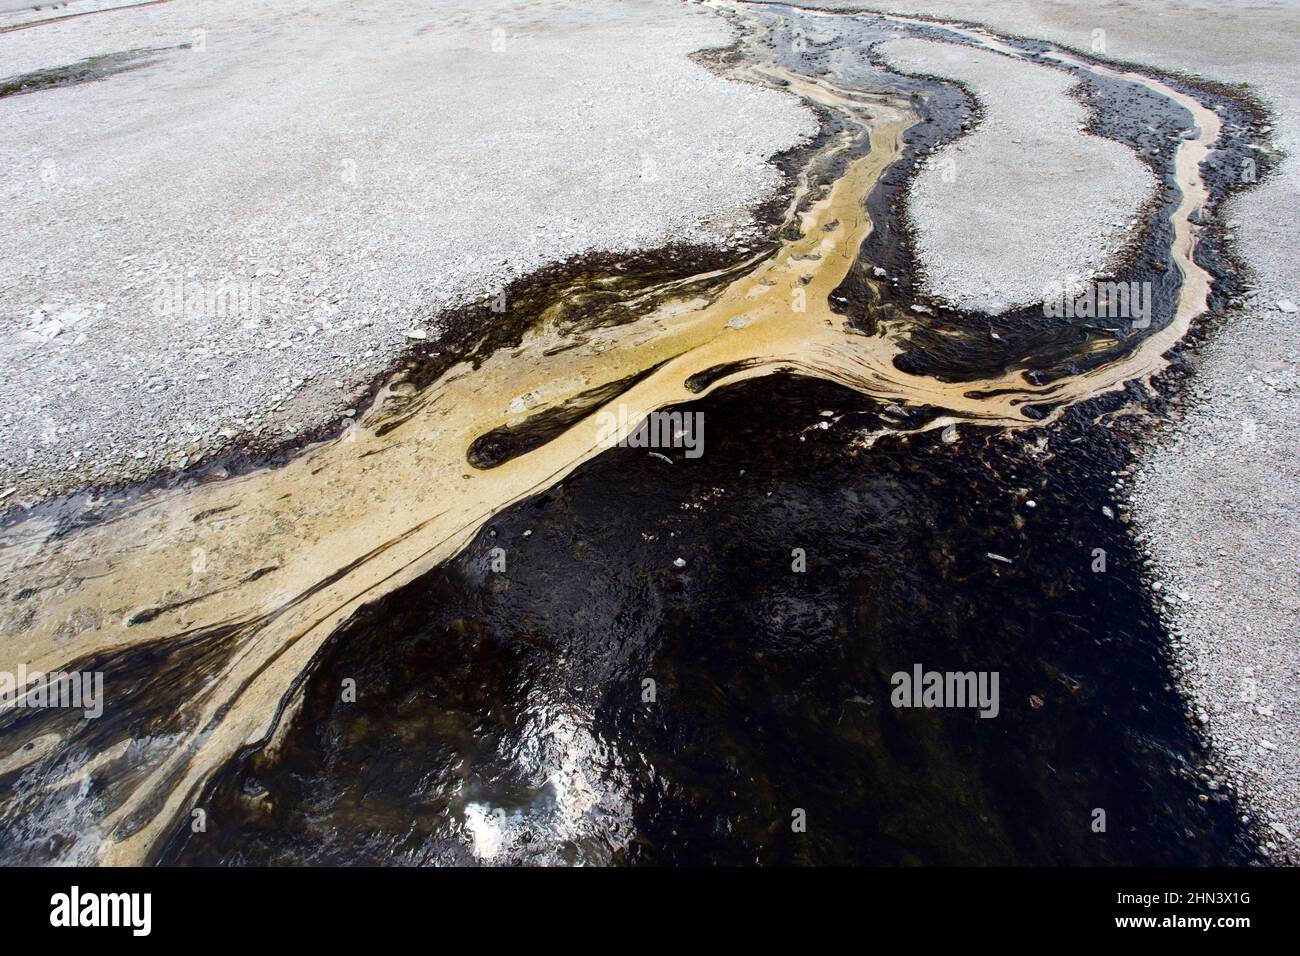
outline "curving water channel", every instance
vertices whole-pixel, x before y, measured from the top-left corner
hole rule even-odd
[[[1162,680],[1157,635],[1129,576],[1101,581],[1074,573],[1099,536],[1122,555],[1123,531],[1095,527],[1095,488],[1079,485],[1060,497],[1044,554],[986,581],[988,538],[1007,551],[1028,532],[1018,516],[993,533],[976,513],[1000,500],[1013,516],[1028,492],[1049,503],[1059,491],[1047,476],[1068,453],[1030,465],[1023,456],[1138,395],[1208,304],[1218,262],[1199,254],[1211,157],[1225,148],[1220,108],[1170,81],[973,29],[877,15],[811,15],[794,8],[720,4],[743,37],[713,65],[738,80],[780,86],[818,108],[824,136],[799,159],[789,204],[766,243],[726,267],[647,284],[611,269],[590,304],[533,294],[518,343],[466,358],[424,384],[414,367],[394,374],[356,425],[270,469],[102,500],[80,496],[7,527],[0,538],[0,671],[103,671],[107,704],[102,718],[13,707],[0,716],[0,823],[7,859],[106,862],[629,860],[966,860],[980,837],[957,823],[948,842],[923,838],[940,818],[985,820],[995,859],[1090,859],[1086,842],[1044,837],[1065,797],[1040,767],[999,798],[961,783],[963,746],[1014,777],[1020,755],[1054,733],[1080,747],[1074,778],[1095,776],[1097,756],[1072,735],[1113,737],[1114,794],[1157,772],[1137,818],[1163,821],[1096,858],[1129,861],[1181,829],[1205,828],[1225,855],[1249,855],[1229,807],[1204,806],[1184,784],[1195,747]],[[1006,318],[1008,348],[990,353],[986,318],[915,309],[909,282],[894,282],[909,253],[895,213],[903,173],[922,147],[953,138],[970,103],[954,86],[892,73],[866,55],[873,43],[899,34],[966,43],[1074,71],[1104,98],[1153,97],[1182,128],[1159,160],[1166,193],[1152,211],[1132,268],[1168,293],[1151,329],[1098,330],[1029,314]],[[1057,713],[1002,752],[983,727],[916,735],[925,753],[881,752],[891,731],[853,713],[880,704],[880,690],[861,690],[902,661],[987,652],[1009,671],[1042,653],[1013,622],[985,633],[978,601],[1015,582],[1000,604],[1027,620],[1054,605],[1073,622],[1049,624],[1052,645],[1100,623],[1120,633],[1110,664],[1082,661],[1057,682],[1125,661],[1112,687]],[[891,826],[792,845],[777,784],[849,758],[862,792],[889,792]],[[611,445],[605,412],[617,410],[621,439],[655,410],[703,411],[707,449],[698,462]],[[692,708],[668,718],[608,695],[658,669],[660,687],[693,687]],[[815,598],[785,595],[790,550],[807,541],[834,541]],[[702,836],[697,824],[758,779],[766,789]],[[714,556],[707,587],[682,583],[677,552]],[[800,41],[830,24],[843,59]],[[768,704],[787,731],[747,737]],[[763,489],[719,511],[742,474]],[[882,808],[845,795],[840,812],[871,816]],[[757,652],[748,640],[770,626],[787,637]],[[506,559],[503,576],[482,570],[493,547]],[[896,581],[880,577],[886,551],[900,561]],[[853,739],[828,748],[808,740],[847,731]],[[766,622],[734,627],[754,607],[768,608]],[[870,662],[852,690],[832,683]],[[778,675],[750,665],[765,658],[785,661]],[[940,795],[971,793],[962,811]],[[621,581],[593,596],[584,583]],[[198,808],[212,829],[190,825]],[[338,703],[348,680],[357,699]]]

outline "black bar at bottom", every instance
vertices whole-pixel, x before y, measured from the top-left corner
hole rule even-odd
[[[0,869],[0,909],[10,948],[34,938],[112,939],[127,945],[192,942],[218,946],[222,941],[338,945],[429,930],[431,923],[481,934],[499,944],[502,937],[578,933],[597,946],[605,933],[655,936],[670,924],[674,935],[697,923],[725,931],[730,939],[777,930],[818,931],[841,928],[856,935],[897,932],[909,925],[929,943],[951,935],[969,940],[974,927],[1000,941],[1022,938],[1040,943],[1096,937],[1183,938],[1195,935],[1227,943],[1260,929],[1277,932],[1294,923],[1295,872],[1284,869],[1189,870],[1020,869],[622,870],[499,870],[287,869]]]

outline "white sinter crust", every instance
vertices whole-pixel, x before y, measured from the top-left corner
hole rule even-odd
[[[1099,272],[1129,242],[1135,217],[1156,189],[1156,179],[1127,146],[1080,131],[1088,117],[1084,106],[1066,93],[1077,83],[1069,73],[968,46],[920,39],[898,39],[880,44],[877,49],[889,65],[906,73],[931,75],[960,82],[979,100],[984,117],[975,130],[932,154],[915,178],[907,202],[925,292],[961,308],[994,314],[1042,302],[1047,288]]]
[[[203,48],[164,53],[155,64],[97,82],[0,98],[0,364],[0,490],[19,488],[6,504],[28,500],[40,489],[173,467],[251,431],[273,440],[339,417],[357,398],[357,387],[390,364],[416,330],[436,341],[429,315],[482,297],[546,264],[590,251],[652,249],[672,241],[713,243],[745,237],[752,209],[772,195],[781,178],[768,159],[816,132],[816,118],[790,94],[722,80],[688,58],[692,51],[731,43],[731,29],[715,13],[677,3],[460,0],[432,5],[422,0],[229,3],[191,0],[91,15],[0,34],[0,67],[6,78],[122,51],[194,42]],[[197,314],[159,315],[158,290],[182,283]],[[4,24],[46,15],[4,14]],[[258,306],[251,317],[231,292]]]

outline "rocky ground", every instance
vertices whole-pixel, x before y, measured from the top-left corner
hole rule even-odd
[[[1300,526],[1295,519],[1300,452],[1294,439],[1300,348],[1294,333],[1295,315],[1277,308],[1275,299],[1235,319],[1200,352],[1199,365],[1176,421],[1167,424],[1161,440],[1135,476],[1131,496],[1148,558],[1151,593],[1168,625],[1184,685],[1197,722],[1209,733],[1227,777],[1250,796],[1270,853],[1296,852],[1300,828],[1300,753],[1294,745],[1300,721],[1296,620],[1300,613],[1296,557],[1300,552]],[[1251,336],[1233,334],[1242,322],[1251,322],[1253,334],[1269,337],[1280,350],[1262,355]]]
[[[1156,179],[1127,146],[1080,131],[1088,117],[1084,104],[1066,94],[1076,83],[1070,74],[970,47],[906,38],[882,44],[878,50],[888,64],[905,72],[957,80],[979,100],[983,115],[975,130],[934,154],[915,179],[908,199],[908,218],[916,234],[917,255],[924,264],[924,291],[960,308],[994,313],[1042,302],[1047,286],[1061,288],[1099,272],[1125,247],[1142,205],[1155,194]]]
[[[411,342],[436,342],[437,312],[484,296],[545,264],[594,250],[654,249],[669,241],[716,243],[744,236],[748,211],[771,194],[780,178],[767,159],[816,131],[815,119],[793,96],[720,80],[687,58],[694,51],[731,42],[722,18],[687,4],[639,0],[614,7],[592,0],[320,2],[179,0],[127,9],[72,1],[56,9],[0,11],[0,85],[26,76],[30,91],[0,97],[0,240],[9,251],[0,262],[0,490],[10,506],[71,485],[190,464],[225,444],[253,434],[273,442],[345,415],[363,387]],[[31,90],[62,66],[94,71],[143,63],[93,82]],[[102,58],[151,50],[140,60]]]

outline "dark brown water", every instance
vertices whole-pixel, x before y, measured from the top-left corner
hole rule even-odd
[[[368,609],[323,648],[296,716],[273,754],[258,750],[231,764],[207,799],[209,831],[176,837],[162,859],[187,863],[467,863],[471,862],[1181,864],[1241,863],[1252,857],[1229,800],[1195,783],[1200,754],[1169,685],[1159,628],[1139,588],[1136,557],[1121,525],[1101,514],[1106,470],[1121,460],[1079,417],[1062,425],[1043,456],[1028,456],[1022,442],[986,434],[950,447],[931,434],[855,450],[855,437],[880,426],[880,409],[853,392],[805,379],[780,377],[748,382],[698,403],[714,441],[698,461],[674,453],[670,465],[636,448],[611,450],[547,493],[504,512],[455,560]],[[929,669],[999,671],[1002,712],[990,720],[969,711],[897,709],[890,704],[890,675],[919,663]],[[1091,831],[1093,809],[1106,809],[1107,833]],[[807,572],[792,572],[793,548],[806,549]],[[1095,548],[1107,550],[1108,572],[1093,572]],[[795,808],[807,813],[807,832],[790,830]],[[492,572],[491,548],[506,553],[506,571]],[[356,681],[356,703],[341,700],[345,679]],[[656,681],[655,701],[642,700],[646,678]]]

